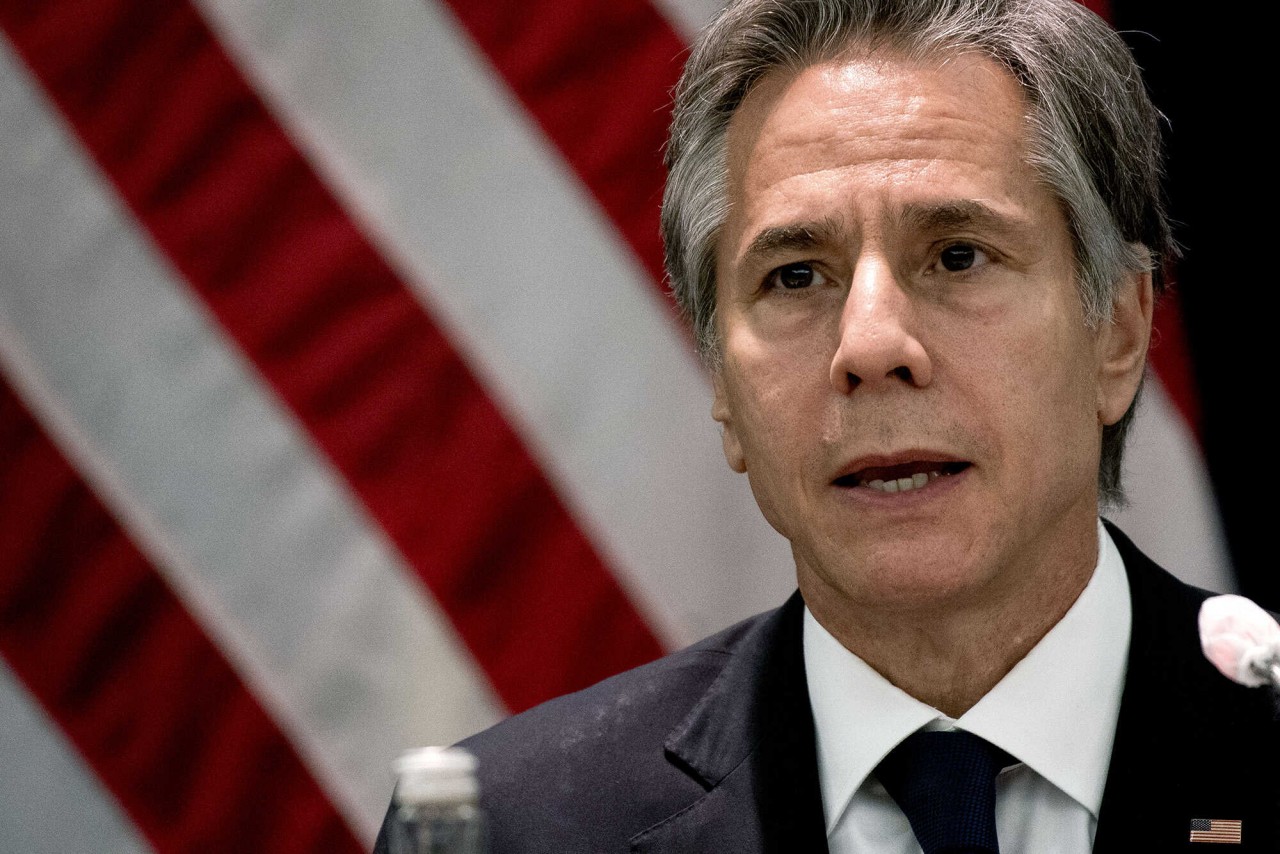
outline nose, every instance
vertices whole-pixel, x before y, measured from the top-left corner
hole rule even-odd
[[[830,380],[837,391],[847,395],[857,387],[901,384],[921,388],[929,385],[932,379],[931,358],[913,328],[913,308],[911,296],[904,290],[891,267],[883,258],[865,258],[859,259],[840,320],[839,343],[830,367]]]

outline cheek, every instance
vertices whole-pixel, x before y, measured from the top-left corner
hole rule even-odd
[[[1079,316],[1075,293],[1064,284],[1065,297],[1055,293],[976,318],[965,324],[948,323],[946,317],[928,317],[931,334],[930,347],[937,383],[959,393],[962,406],[997,433],[1021,440],[1020,445],[1033,451],[1043,449],[1060,431],[1075,435],[1082,424],[1096,422],[1096,376],[1093,340]]]
[[[803,503],[802,495],[817,443],[821,442],[823,413],[821,393],[805,370],[786,359],[772,358],[751,359],[745,353],[735,357],[726,384],[736,437],[744,455],[749,483],[763,514],[773,527],[787,537],[790,527],[787,516]]]
[[[1072,501],[1077,490],[1088,487],[1096,476],[1098,436],[1096,379],[1090,365],[1092,352],[1085,334],[1069,328],[1063,331],[1060,321],[1058,326],[1044,327],[1014,339],[993,343],[988,361],[974,361],[988,366],[988,380],[980,383],[984,391],[978,404],[994,430],[1002,439],[1006,461],[1004,476],[1015,480],[1031,493],[1060,493],[1064,502]]]
[[[1060,322],[1050,328],[1057,331],[1057,335],[1044,335],[1042,345],[1027,352],[1025,358],[1036,374],[1029,379],[1039,387],[1043,420],[1058,427],[1060,440],[1085,439],[1098,430],[1096,357],[1092,334],[1083,326],[1083,321],[1078,319],[1073,323],[1064,325]]]
[[[726,342],[726,374],[735,420],[740,427],[744,445],[766,450],[785,451],[790,444],[803,437],[796,430],[807,426],[806,433],[811,435],[815,426],[811,421],[817,405],[821,405],[822,379],[825,375],[818,366],[822,355],[811,352],[807,342],[795,342],[790,346],[780,346],[751,331],[742,323],[739,331]]]
[[[789,448],[799,429],[794,382],[789,389],[787,373],[774,367],[764,370],[757,370],[735,379],[731,389],[731,400],[734,422],[747,459],[748,471],[763,472],[772,468],[787,468],[786,460]]]
[[[787,521],[788,511],[795,506],[794,487],[797,471],[803,465],[796,457],[795,437],[800,427],[788,420],[790,410],[775,386],[763,388],[752,388],[742,395],[735,407],[738,436],[746,466],[746,475],[757,504],[768,523],[783,536],[791,537],[792,527]]]

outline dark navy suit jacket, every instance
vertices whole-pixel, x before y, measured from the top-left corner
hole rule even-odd
[[[814,738],[802,652],[802,602],[797,594],[779,609],[754,617],[680,652],[521,714],[461,743],[479,757],[483,804],[491,823],[491,854],[593,852],[707,852],[715,854],[827,851]],[[1194,851],[1206,846],[1188,841],[1191,819],[1240,819],[1244,845],[1213,849],[1280,852],[1280,717],[1274,697],[1265,690],[1239,687],[1218,674],[1200,653],[1197,626],[1198,605],[1210,594],[1185,585],[1148,560],[1121,532],[1110,529],[1124,559],[1132,594],[1133,618],[1129,664],[1094,850],[1099,854]]]

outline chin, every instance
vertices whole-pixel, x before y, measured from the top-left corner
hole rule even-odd
[[[910,549],[897,551],[891,555],[868,556],[855,561],[824,562],[811,568],[797,562],[800,585],[806,596],[815,595],[841,600],[858,609],[911,610],[954,607],[970,601],[980,601],[989,594],[993,579],[980,563],[956,560],[954,554],[922,553]]]

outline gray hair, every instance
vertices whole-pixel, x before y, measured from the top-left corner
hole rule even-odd
[[[1157,292],[1163,288],[1160,264],[1176,255],[1163,203],[1160,116],[1147,95],[1139,71],[1121,37],[1075,0],[743,0],[732,3],[699,37],[679,83],[666,158],[669,175],[661,213],[666,262],[674,296],[693,327],[699,352],[714,371],[721,356],[716,326],[715,245],[726,214],[727,131],[732,116],[754,85],[771,70],[797,70],[862,49],[888,48],[911,60],[974,51],[1001,63],[1019,83],[1029,104],[1029,162],[1062,206],[1073,241],[1078,285],[1086,320],[1093,327],[1110,320],[1117,282],[1128,272],[1152,270]],[[1121,456],[1136,402],[1116,424],[1104,427],[1098,492],[1105,503],[1122,503]]]

